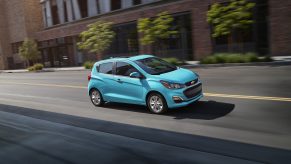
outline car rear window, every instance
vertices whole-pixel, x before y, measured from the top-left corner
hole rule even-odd
[[[112,70],[113,62],[107,62],[109,63],[104,63],[99,65],[99,71],[97,72],[107,74],[112,74]]]

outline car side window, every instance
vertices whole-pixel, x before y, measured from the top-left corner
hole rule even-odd
[[[108,62],[110,63],[104,63],[99,65],[99,70],[98,68],[99,71],[97,72],[107,74],[112,74],[112,70],[113,62]]]
[[[116,75],[124,76],[128,76],[133,72],[139,72],[136,68],[129,64],[125,62],[117,62],[116,65]]]

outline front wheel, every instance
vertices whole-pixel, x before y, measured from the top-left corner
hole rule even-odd
[[[90,92],[90,96],[91,102],[92,102],[94,106],[102,106],[104,103],[101,93],[96,89],[92,89]]]
[[[157,93],[152,93],[148,96],[147,101],[147,105],[151,112],[156,114],[160,114],[166,112],[168,108],[167,104],[164,98],[161,94]]]

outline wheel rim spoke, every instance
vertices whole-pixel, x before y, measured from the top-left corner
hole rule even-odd
[[[156,112],[160,112],[163,108],[163,103],[161,98],[157,96],[152,96],[150,99],[150,106],[152,110]]]
[[[96,105],[99,105],[101,101],[101,98],[99,92],[95,91],[93,91],[91,95],[92,102]]]

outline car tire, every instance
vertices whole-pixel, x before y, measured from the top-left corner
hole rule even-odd
[[[102,95],[99,91],[100,90],[95,89],[91,89],[90,93],[90,97],[91,101],[92,102],[94,106],[98,106],[99,107],[104,105],[104,101]]]
[[[147,97],[147,106],[150,111],[155,114],[160,114],[165,113],[168,109],[168,107],[166,101],[162,95],[158,93],[154,93],[156,92],[152,93]]]

